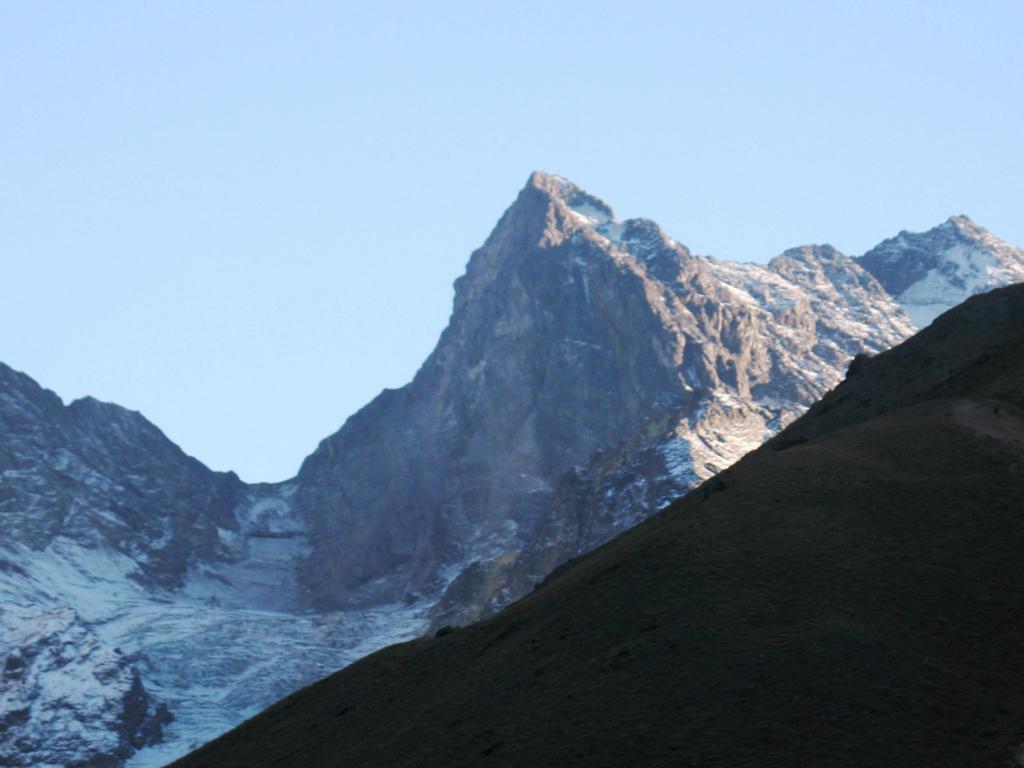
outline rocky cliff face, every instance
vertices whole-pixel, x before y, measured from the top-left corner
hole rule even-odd
[[[824,245],[790,249],[767,264],[736,264],[694,254],[645,219],[618,221],[609,206],[559,177],[535,173],[458,279],[450,325],[410,385],[383,393],[320,444],[293,481],[247,486],[231,473],[214,473],[183,453],[140,415],[89,399],[67,405],[26,377],[0,365],[0,599],[0,655],[19,676],[0,701],[0,749],[22,749],[28,761],[116,765],[128,754],[131,767],[159,765],[246,718],[284,694],[378,647],[440,624],[469,622],[524,593],[552,569],[640,521],[763,442],[836,383],[855,354],[886,349],[915,330],[885,284],[920,262],[941,273],[965,238],[1005,260],[990,279],[1009,281],[1024,273],[1024,256],[982,231],[948,223],[924,235],[902,235],[857,260]],[[84,699],[77,693],[95,682],[105,693]],[[60,741],[60,759],[44,751]],[[163,727],[163,744],[149,745]],[[161,703],[176,717],[167,723]]]
[[[297,502],[311,515],[319,543],[305,574],[319,601],[325,604],[379,602],[443,586],[443,570],[529,535],[551,499],[554,482],[567,467],[585,460],[594,450],[617,443],[691,387],[686,376],[717,375],[712,347],[685,346],[667,302],[676,301],[669,293],[662,296],[642,265],[601,231],[603,221],[617,229],[605,205],[557,178],[536,174],[457,281],[453,316],[437,347],[409,386],[382,394],[319,447],[300,469]],[[701,284],[705,270],[687,251],[639,228],[620,235],[649,238],[667,265]]]
[[[645,282],[648,311],[658,315],[671,337],[671,348],[689,351],[667,363],[680,382],[658,411],[624,439],[572,468],[561,478],[542,519],[515,551],[510,547],[471,566],[456,579],[434,609],[434,624],[464,623],[486,615],[526,592],[552,568],[603,543],[726,467],[792,420],[840,379],[853,355],[884,350],[913,333],[914,326],[879,283],[853,260],[828,245],[789,249],[766,265],[729,263],[690,254],[647,221],[618,223],[602,203],[605,219],[576,213],[604,239],[607,258],[633,263]]]
[[[519,551],[506,550],[493,559],[476,562],[463,571],[433,608],[433,626],[465,623],[489,615],[530,590],[555,567],[604,543],[753,450],[841,380],[852,356],[885,350],[972,294],[1024,280],[1024,254],[961,215],[925,233],[902,233],[858,258],[850,258],[830,246],[806,246],[788,250],[765,265],[703,260],[721,290],[714,298],[726,316],[733,305],[742,305],[748,312],[728,320],[735,332],[717,335],[714,342],[739,375],[719,377],[713,386],[669,409],[618,446],[594,455],[585,465],[573,467],[562,480],[540,524]],[[660,258],[648,274],[673,286],[672,273]],[[685,279],[672,289],[686,297]]]
[[[852,354],[886,348],[912,332],[913,326],[880,285],[851,259],[826,246],[791,250],[766,266],[728,264],[693,255],[648,220],[617,221],[608,205],[561,178],[535,173],[457,283],[453,316],[436,349],[409,386],[383,394],[322,444],[301,468],[297,501],[310,516],[317,534],[305,575],[319,603],[328,605],[372,603],[438,589],[448,568],[473,560],[502,557],[528,543],[547,514],[564,471],[585,463],[596,450],[613,448],[672,407],[686,415],[674,428],[689,436],[691,415],[712,404],[748,409],[760,427],[743,426],[748,450],[836,382]],[[704,477],[709,469],[687,466],[685,472]]]
[[[686,388],[681,362],[697,352],[680,347],[667,311],[659,306],[642,267],[624,254],[612,253],[607,236],[565,201],[570,200],[600,221],[612,221],[604,204],[555,178],[535,174],[457,282],[453,316],[436,349],[408,387],[383,394],[320,446],[301,468],[299,503],[310,512],[324,545],[312,557],[307,572],[317,598],[326,603],[374,602],[436,587],[445,568],[529,535],[547,505],[557,476],[601,447],[617,443]],[[666,244],[666,257],[680,270],[696,271],[696,263],[684,249]]]
[[[0,489],[0,514],[8,540],[41,550],[62,536],[92,549],[106,548],[130,558],[138,565],[131,577],[146,585],[166,587],[180,587],[189,561],[212,559],[224,555],[216,528],[235,526],[232,511],[244,486],[233,473],[215,473],[184,453],[140,414],[86,397],[65,406],[55,394],[41,387],[28,377],[0,363],[0,471],[4,480]]]

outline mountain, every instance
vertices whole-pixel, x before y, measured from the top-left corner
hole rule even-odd
[[[184,454],[139,414],[87,398],[65,407],[58,397],[25,376],[0,363],[0,471],[0,517],[3,521],[5,557],[0,558],[0,625],[5,656],[3,693],[0,699],[0,760],[6,765],[34,764],[40,761],[69,765],[94,765],[126,757],[136,748],[158,739],[169,714],[142,684],[137,662],[101,640],[79,613],[56,595],[50,595],[21,560],[35,551],[57,552],[63,543],[102,561],[101,568],[118,559],[131,565],[122,575],[139,585],[180,586],[187,560],[211,555],[216,548],[215,526],[230,510],[238,478],[217,475]],[[70,718],[79,724],[74,730],[54,727]],[[42,578],[54,578],[57,569],[51,568]]]
[[[180,587],[190,560],[216,558],[222,549],[216,528],[233,523],[232,512],[244,487],[233,473],[215,473],[184,453],[140,414],[86,397],[65,406],[55,394],[42,388],[28,377],[0,363],[0,426],[3,432],[0,453],[3,481],[0,509],[8,539],[40,551],[59,538],[72,539],[85,548],[110,550],[135,562],[132,578],[141,585]]]
[[[732,445],[720,456],[678,457],[672,462],[673,491],[705,477],[760,443],[835,383],[853,354],[883,350],[910,334],[914,327],[877,282],[852,259],[827,246],[793,249],[764,266],[731,264],[694,255],[647,220],[616,221],[610,206],[559,177],[535,173],[456,283],[453,315],[437,346],[409,386],[382,394],[319,446],[299,470],[296,503],[311,515],[314,551],[303,574],[318,604],[331,607],[371,604],[434,593],[469,564],[511,559],[544,525],[564,474],[602,450],[614,448],[672,408],[683,418],[670,428],[681,435],[673,445],[703,455],[688,442],[726,411],[733,422],[722,439]]]
[[[846,380],[781,435],[644,523],[556,572],[528,596],[490,620],[385,649],[292,696],[175,765],[181,768],[285,766],[581,765],[596,766],[685,765],[946,766],[1019,764],[1024,734],[1024,657],[1020,643],[1024,585],[1015,574],[1024,536],[1020,504],[1024,484],[1024,285],[972,298],[893,351],[857,359]]]
[[[758,338],[747,338],[747,349],[762,349],[787,359],[771,373],[776,392],[719,387],[698,402],[667,409],[615,448],[595,453],[587,463],[572,468],[562,479],[542,521],[520,549],[474,562],[454,580],[432,611],[432,628],[465,624],[491,614],[529,592],[552,568],[591,550],[640,521],[755,448],[839,380],[852,356],[888,348],[916,328],[888,297],[891,290],[907,298],[924,296],[923,285],[943,286],[929,295],[927,307],[907,302],[901,306],[926,323],[975,292],[1024,279],[1024,251],[1003,242],[964,217],[955,217],[925,233],[903,233],[853,260],[829,246],[807,246],[788,250],[765,265],[740,264],[704,258],[716,282],[731,292],[725,301],[740,301],[758,316]],[[906,273],[921,283],[910,291],[896,277]]]
[[[873,248],[859,259],[860,265],[874,276],[898,302],[919,327],[927,326],[937,315],[972,295],[1005,285],[1024,281],[1024,251],[997,238],[964,216],[953,216],[943,224],[925,233],[911,233],[904,231]]]
[[[617,223],[606,205],[602,220],[590,213],[584,222],[598,230],[630,233],[641,227],[648,239],[626,236],[603,242],[610,256],[639,266],[647,283],[646,295],[655,297],[654,307],[667,315],[677,349],[712,348],[719,359],[709,362],[699,357],[682,365],[689,375],[679,393],[631,435],[570,469],[560,478],[542,519],[530,534],[498,553],[473,561],[452,583],[433,610],[433,625],[463,624],[487,615],[526,593],[556,565],[590,550],[649,515],[755,448],[839,380],[853,355],[884,350],[911,334],[914,327],[875,279],[850,258],[830,246],[807,246],[788,250],[765,265],[731,263],[685,253],[690,271],[681,273],[673,266],[673,249],[681,248],[648,221]]]
[[[305,529],[288,504],[294,486],[245,486],[233,473],[215,473],[184,453],[138,413],[88,398],[67,405],[27,376],[0,364],[0,621],[0,764],[82,766],[161,765],[230,727],[289,692],[389,642],[415,635],[417,607],[380,608],[341,615],[304,613],[308,601],[296,578],[297,560],[309,549]]]
[[[735,264],[692,253],[646,219],[618,221],[609,205],[560,177],[535,172],[456,282],[452,316],[434,351],[407,387],[383,392],[319,445],[294,479],[278,484],[244,484],[232,473],[214,473],[179,449],[141,415],[87,398],[67,405],[23,374],[0,367],[0,652],[18,678],[0,694],[0,762],[127,765],[132,768],[162,765],[301,687],[389,643],[486,616],[533,589],[549,572],[647,518],[774,435],[838,382],[854,356],[880,352],[912,334],[914,326],[868,265],[825,245],[791,249],[765,264]],[[938,264],[950,256],[933,230],[922,242]]]

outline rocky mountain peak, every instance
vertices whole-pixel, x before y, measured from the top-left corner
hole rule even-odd
[[[986,231],[976,224],[965,214],[951,215],[944,224],[939,226],[952,226],[965,233],[965,231],[979,233],[983,233]]]
[[[613,210],[605,202],[562,177],[535,170],[530,176],[524,186],[498,223],[484,247],[493,241],[505,247],[538,244],[556,246],[576,234],[606,234],[607,227],[614,229],[616,224]]]
[[[312,522],[312,552],[302,576],[319,606],[352,606],[435,593],[455,570],[481,558],[505,558],[534,538],[567,469],[585,464],[596,451],[620,445],[669,408],[679,409],[679,418],[659,428],[668,447],[642,459],[657,472],[673,467],[669,483],[688,483],[736,457],[715,447],[728,435],[742,434],[742,448],[753,447],[836,381],[854,353],[880,350],[905,337],[912,328],[878,283],[852,260],[827,245],[797,249],[777,259],[774,265],[727,265],[691,254],[648,219],[617,220],[610,206],[560,176],[534,172],[457,282],[452,317],[436,348],[408,386],[383,393],[323,443],[301,468],[294,503]],[[665,483],[650,483],[650,505],[666,494]]]
[[[528,179],[527,186],[538,190],[547,195],[553,202],[560,203],[581,216],[592,219],[598,224],[608,223],[615,219],[613,209],[605,202],[599,198],[587,192],[575,184],[563,177],[535,170]]]
[[[544,509],[560,473],[598,449],[620,440],[681,393],[683,341],[665,302],[678,302],[653,275],[657,270],[618,238],[627,226],[616,221],[609,205],[559,177],[535,172],[482,247],[472,254],[465,275],[458,279],[452,317],[435,350],[407,387],[382,394],[323,444],[302,466],[296,500],[315,520],[317,551],[306,574],[314,594],[326,601],[360,602],[428,588],[447,562],[488,547],[490,539],[527,536]],[[652,251],[672,247],[650,222],[631,222],[630,235]]]
[[[889,293],[899,302],[918,327],[927,326],[942,311],[963,301],[970,296],[1003,285],[1024,280],[1024,251],[996,237],[964,215],[958,215],[925,232],[918,233],[903,231],[893,238],[887,239],[858,259],[860,265],[878,279]]]
[[[667,236],[655,222],[641,218],[618,221],[610,205],[561,176],[535,171],[501,219],[483,247],[473,254],[465,275],[455,282],[457,294],[466,293],[468,299],[476,295],[470,286],[489,282],[497,274],[500,264],[494,258],[495,252],[501,252],[503,260],[516,257],[534,247],[555,248],[568,241],[588,242],[594,245],[591,254],[596,257],[633,260],[662,279],[675,280],[693,258],[689,250]]]
[[[833,261],[846,258],[841,252],[829,244],[808,244],[787,249],[781,254],[775,257],[775,260],[787,259],[809,263],[814,262]]]
[[[140,450],[144,454],[173,456],[175,461],[190,464],[199,471],[202,464],[188,456],[157,427],[140,413],[87,395],[69,403],[66,408],[68,416],[82,432],[89,434],[92,439],[103,442],[110,446],[119,446],[124,450],[135,451]]]
[[[772,259],[767,266],[769,270],[815,294],[853,297],[849,290],[855,286],[874,295],[885,294],[882,286],[853,259],[830,245],[807,245],[789,249]]]
[[[18,426],[28,420],[41,417],[49,418],[60,412],[64,406],[60,398],[53,392],[42,387],[28,376],[0,362],[0,426],[8,435],[17,430]],[[0,456],[4,451],[6,446],[0,444]]]
[[[805,281],[808,275],[820,272],[828,268],[848,268],[853,262],[847,256],[828,244],[822,245],[807,245],[791,248],[769,260],[768,269],[775,273],[791,279],[797,278]]]

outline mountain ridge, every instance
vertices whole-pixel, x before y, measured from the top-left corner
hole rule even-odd
[[[915,329],[879,280],[854,259],[827,245],[792,248],[765,264],[727,262],[694,254],[647,219],[617,220],[611,206],[560,177],[536,172],[456,281],[451,322],[409,385],[383,392],[319,444],[293,479],[279,483],[243,484],[234,473],[215,473],[182,451],[139,414],[86,398],[67,405],[24,375],[0,367],[0,516],[9,535],[0,545],[0,597],[7,603],[55,617],[65,633],[90,632],[107,651],[120,646],[148,696],[151,718],[163,703],[174,713],[162,751],[146,748],[128,760],[132,768],[159,764],[236,723],[287,692],[352,661],[381,644],[488,615],[530,590],[553,568],[603,543],[724,469],[789,423],[842,378],[851,357],[883,351]],[[34,724],[45,669],[29,666],[20,698],[0,703],[0,715],[27,710]],[[5,650],[38,656],[38,634],[26,631]],[[94,747],[72,739],[55,761],[70,763]],[[96,749],[128,749],[97,724]],[[298,657],[282,639],[283,626],[306,651]],[[73,661],[85,670],[102,665],[85,656]],[[77,711],[70,705],[57,710],[69,724]],[[943,244],[934,236],[918,243],[923,250]],[[114,688],[103,723],[119,700]],[[24,722],[5,736],[14,743]]]
[[[945,222],[924,233],[901,231],[897,236],[887,239],[860,257],[859,262],[880,280],[888,292],[896,298],[919,326],[926,326],[949,305],[959,303],[971,295],[1003,285],[1024,280],[1024,251],[996,237],[964,215],[950,216]]]
[[[501,764],[625,766],[694,764],[955,766],[1019,764],[1024,736],[1019,690],[1024,682],[1024,659],[1018,642],[1024,589],[1015,574],[1024,528],[1017,501],[1024,490],[1021,450],[1024,444],[1024,286],[1017,285],[972,298],[896,348],[852,365],[848,378],[779,436],[653,517],[555,572],[523,599],[484,622],[389,647],[279,702],[261,715],[173,765],[185,768],[278,765],[329,767],[356,764],[403,766]]]

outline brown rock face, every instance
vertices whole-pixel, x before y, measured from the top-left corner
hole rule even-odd
[[[295,503],[311,521],[315,549],[302,574],[319,606],[381,602],[439,590],[456,570],[476,560],[507,556],[529,543],[549,508],[563,474],[602,449],[614,449],[674,408],[688,437],[705,406],[746,410],[755,419],[744,426],[750,449],[837,381],[853,353],[886,348],[913,329],[879,285],[850,259],[829,248],[808,248],[766,266],[726,264],[694,255],[647,220],[616,221],[608,205],[558,177],[535,173],[456,283],[453,315],[437,346],[409,386],[383,393],[322,443],[300,470]],[[710,470],[676,467],[698,480]],[[820,317],[827,302],[830,318]]]
[[[565,469],[604,446],[618,442],[683,390],[682,364],[688,353],[663,314],[652,309],[651,284],[633,259],[611,257],[607,243],[576,217],[560,195],[560,181],[536,174],[457,282],[453,316],[436,349],[408,387],[382,394],[321,445],[300,470],[297,503],[309,512],[319,533],[313,539],[330,543],[311,560],[306,574],[318,597],[329,602],[375,601],[426,588],[444,565],[459,560],[467,549],[485,551],[489,539],[504,541],[531,530],[552,495],[552,483]],[[693,258],[680,248],[677,255],[681,264]]]

